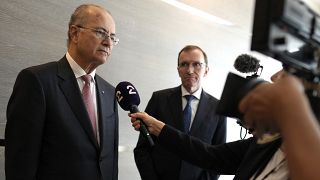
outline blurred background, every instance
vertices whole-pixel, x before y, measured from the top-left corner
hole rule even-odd
[[[183,0],[179,1],[169,0],[96,0],[89,1],[79,0],[60,0],[56,1],[48,0],[1,0],[0,9],[0,115],[0,138],[3,139],[6,120],[6,107],[18,72],[29,66],[59,60],[66,52],[67,28],[69,19],[71,14],[77,6],[83,3],[95,3],[103,6],[110,10],[116,22],[116,32],[120,40],[119,44],[115,47],[107,63],[98,68],[97,73],[115,86],[122,81],[128,81],[135,85],[141,97],[140,111],[144,109],[153,91],[180,85],[180,80],[176,69],[178,52],[187,44],[194,44],[200,46],[208,55],[210,71],[204,82],[204,89],[215,97],[220,98],[228,71],[236,72],[233,66],[234,61],[238,55],[245,53],[250,54],[261,60],[260,64],[264,67],[262,78],[269,80],[270,76],[281,68],[281,63],[257,53],[250,51],[251,34],[254,8],[254,0]],[[132,152],[138,137],[138,132],[134,131],[132,127],[126,112],[119,107],[120,123],[119,172],[119,180],[138,180],[140,177],[135,165]],[[240,128],[234,119],[228,119],[228,141],[240,140]],[[0,147],[0,179],[5,179],[4,172],[4,147]],[[220,176],[225,180],[230,179],[234,176]]]

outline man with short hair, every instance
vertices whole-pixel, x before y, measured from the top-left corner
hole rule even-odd
[[[170,125],[190,135],[198,138],[210,144],[220,144],[225,142],[226,138],[226,124],[225,117],[219,116],[215,114],[215,110],[218,100],[204,91],[201,86],[202,80],[207,74],[209,70],[207,57],[205,52],[200,47],[193,45],[187,45],[178,53],[178,65],[177,69],[181,80],[181,85],[177,87],[162,90],[154,92],[146,108],[146,112],[157,119],[167,120],[165,123]],[[167,150],[157,143],[157,138],[154,138],[155,142],[155,146],[151,148],[145,137],[140,134],[138,142],[134,152],[136,164],[140,173],[142,180],[216,180],[218,176],[198,167],[181,160],[181,158]]]
[[[7,180],[118,180],[118,112],[117,105],[114,95],[114,87],[96,74],[96,68],[106,62],[118,40],[115,34],[115,23],[110,13],[102,7],[92,4],[85,4],[79,6],[72,15],[69,23],[68,38],[68,49],[66,55],[58,61],[27,68],[20,72],[15,83],[14,88],[7,107],[7,123],[5,131],[5,171]]]

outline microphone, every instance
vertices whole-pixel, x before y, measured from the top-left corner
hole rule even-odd
[[[243,73],[253,73],[253,75],[245,77],[247,78],[247,79],[259,77],[261,75],[263,68],[264,67],[259,64],[260,61],[256,58],[250,55],[246,54],[240,54],[236,59],[234,63],[234,68],[240,72]],[[261,69],[260,75],[258,75],[258,71],[260,67]]]
[[[115,96],[121,108],[126,111],[130,111],[130,113],[133,113],[140,112],[138,108],[138,106],[140,103],[140,98],[138,93],[136,89],[130,82],[124,81],[118,84],[115,89]],[[150,146],[154,146],[154,142],[151,136],[146,127],[145,123],[141,119],[137,119],[140,120],[140,132],[146,137],[149,142]]]
[[[256,86],[264,81],[263,79],[259,79],[258,71],[260,67],[262,72],[263,67],[259,64],[259,60],[252,56],[247,54],[240,54],[236,59],[234,63],[235,69],[242,73],[253,73],[253,75],[244,78],[235,74],[230,72],[227,77],[223,91],[219,102],[216,110],[217,114],[218,114],[230,117],[237,118],[237,123],[242,126],[242,122],[241,119],[243,119],[243,114],[239,112],[238,107],[240,102],[244,96]]]
[[[240,54],[236,59],[234,63],[234,65],[235,69],[242,73],[254,73],[250,76],[246,76],[247,81],[240,91],[239,92],[241,98],[238,99],[239,102],[245,95],[246,94],[257,85],[263,82],[265,80],[261,80],[257,79],[261,74],[264,67],[259,64],[259,60],[254,57],[247,54]],[[261,136],[257,141],[258,144],[264,144],[275,140],[279,138],[280,134],[279,133],[275,133],[271,134],[267,132]],[[242,115],[240,115],[241,118],[237,120],[237,123],[244,128],[242,120]],[[250,134],[254,132],[254,129],[248,129],[248,130]],[[258,76],[258,71],[260,67],[261,69],[260,73]]]

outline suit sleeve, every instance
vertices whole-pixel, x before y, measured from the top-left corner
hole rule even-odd
[[[226,131],[227,127],[226,122],[226,117],[222,116],[217,116],[217,118],[218,124],[215,132],[213,136],[211,144],[214,145],[222,144],[226,142],[226,133],[227,133]]]
[[[213,145],[218,145],[222,144],[226,142],[226,128],[227,130],[226,123],[226,117],[222,116],[217,116],[216,120],[218,121],[216,130],[215,130],[211,143]],[[211,179],[218,179],[219,175],[218,175],[215,173],[209,172],[209,175]]]
[[[5,132],[5,171],[7,180],[15,180],[19,179],[30,180],[35,180],[41,148],[41,144],[45,117],[45,112],[46,108],[45,103],[45,96],[39,80],[35,74],[28,70],[22,70],[19,74],[15,83],[7,108],[7,122]]]
[[[119,156],[118,152],[119,140],[119,121],[118,108],[118,104],[116,100],[114,100],[114,106],[116,114],[115,121],[115,129],[116,127],[114,135],[115,138],[114,139],[115,143],[114,141],[115,146],[113,160],[114,164],[113,175],[113,179],[116,180],[118,179],[118,162]]]
[[[148,140],[140,133],[138,142],[134,150],[134,156],[136,164],[142,180],[156,180],[158,179],[154,166],[153,160],[151,156],[151,153],[152,149],[149,144]],[[156,98],[154,93],[149,101],[145,111],[146,112],[151,115],[154,115],[156,110]],[[155,143],[156,145],[158,140],[154,137],[152,137]]]
[[[168,125],[165,125],[160,134],[158,138],[158,143],[165,147],[169,150],[188,162],[198,166],[202,168],[207,169],[217,174],[225,174],[234,175],[237,171],[243,158],[246,154],[252,140],[253,139],[249,139],[243,140],[217,145],[211,145],[191,136],[189,136],[179,131]]]

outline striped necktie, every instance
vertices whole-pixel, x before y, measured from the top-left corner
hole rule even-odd
[[[184,132],[188,133],[190,128],[191,119],[192,113],[191,101],[193,100],[194,96],[192,95],[185,95],[184,97],[186,98],[187,102],[187,103],[183,111],[183,120],[184,128]]]
[[[95,108],[93,98],[91,91],[91,85],[92,77],[88,74],[81,76],[81,79],[86,82],[85,83],[82,92],[83,99],[89,116],[93,129],[93,131],[95,135],[96,138],[97,136],[97,132],[96,117]]]

